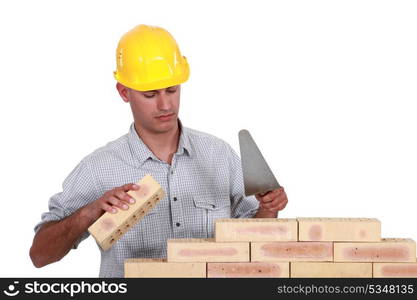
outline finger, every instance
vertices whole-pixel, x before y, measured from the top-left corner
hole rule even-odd
[[[283,187],[281,187],[272,191],[271,192],[271,197],[273,197],[273,198],[281,195],[285,192],[284,191]]]
[[[279,210],[283,210],[286,206],[288,202],[288,200],[287,200],[283,202],[278,205],[277,209]]]
[[[261,202],[265,202],[265,198],[268,193],[263,193],[265,194],[256,194],[255,196],[257,200]]]
[[[283,187],[279,187],[281,188],[274,190],[274,194],[277,196],[278,196],[284,193],[284,191]]]
[[[114,213],[113,214],[117,212],[117,209],[110,205],[106,203],[103,203],[102,208],[105,211],[110,213]]]
[[[108,198],[108,202],[112,204],[112,205],[124,210],[126,210],[130,207],[128,205],[120,200],[114,196],[112,196]]]
[[[261,201],[260,203],[261,207],[266,208],[264,209],[269,209],[269,208],[274,206],[274,202],[273,201],[275,200],[273,200],[268,202],[264,201]]]
[[[279,198],[278,200],[277,198],[269,202],[265,202],[264,201],[263,206],[268,209],[273,208],[273,207],[278,205],[279,201]]]
[[[267,203],[265,203],[265,206],[268,208],[272,208],[280,206],[281,204],[286,202],[288,201],[286,196],[282,195],[276,197],[271,201]]]
[[[267,192],[259,193],[258,195],[261,197],[263,197],[269,193],[270,193],[268,190]]]
[[[134,203],[135,201],[134,199],[125,192],[120,190],[119,190],[114,193],[114,194],[118,199],[127,203]]]
[[[140,186],[134,183],[128,183],[130,184],[126,184],[118,188],[119,189],[126,192],[127,191],[132,190],[136,190],[140,189]]]
[[[264,194],[259,193],[257,194],[255,194],[256,199],[261,202],[264,202],[264,198],[265,198],[267,193],[262,193]]]
[[[261,194],[256,194],[255,197],[259,202],[262,202],[262,196],[259,195]]]
[[[276,197],[277,196],[273,193],[271,192],[269,193],[263,197],[262,198],[262,202],[264,203],[268,203],[273,201]]]
[[[285,198],[284,201],[279,202],[277,205],[270,208],[269,209],[275,212],[278,211],[283,210],[286,206],[288,202],[287,198],[286,200]]]
[[[274,191],[266,191],[264,192],[255,194],[257,195],[255,196],[261,197],[261,198],[266,196],[267,195],[272,193]]]

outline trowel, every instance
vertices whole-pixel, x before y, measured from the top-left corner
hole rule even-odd
[[[258,194],[263,194],[276,189],[281,188],[279,184],[259,149],[248,130],[243,129],[239,131],[239,141],[243,175],[245,191],[245,195],[248,196]]]

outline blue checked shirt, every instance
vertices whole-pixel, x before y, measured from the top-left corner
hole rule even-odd
[[[63,191],[52,196],[49,201],[49,211],[42,214],[42,221],[34,227],[36,232],[44,222],[60,220],[71,215],[78,209],[99,198],[107,191],[128,183],[136,183],[147,174],[151,174],[167,194],[152,210],[107,251],[101,251],[100,277],[124,277],[124,261],[128,258],[166,258],[166,243],[168,238],[206,238],[214,236],[214,221],[218,218],[249,218],[254,216],[258,208],[258,202],[254,196],[245,197],[240,159],[231,147],[225,142],[211,135],[181,126],[180,142],[171,165],[157,158],[141,140],[132,122],[129,133],[96,150],[81,161],[63,182]],[[73,248],[90,235],[86,231]]]

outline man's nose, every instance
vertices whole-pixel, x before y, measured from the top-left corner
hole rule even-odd
[[[167,111],[171,110],[172,107],[171,100],[170,96],[165,93],[160,93],[157,98],[157,105],[159,110]]]

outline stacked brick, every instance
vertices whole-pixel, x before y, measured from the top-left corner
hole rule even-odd
[[[366,218],[300,218],[296,219],[220,219],[215,222],[215,239],[171,239],[167,241],[167,259],[129,259],[125,261],[125,277],[294,277],[417,277],[416,244],[412,239],[381,238],[381,225],[379,220]]]

